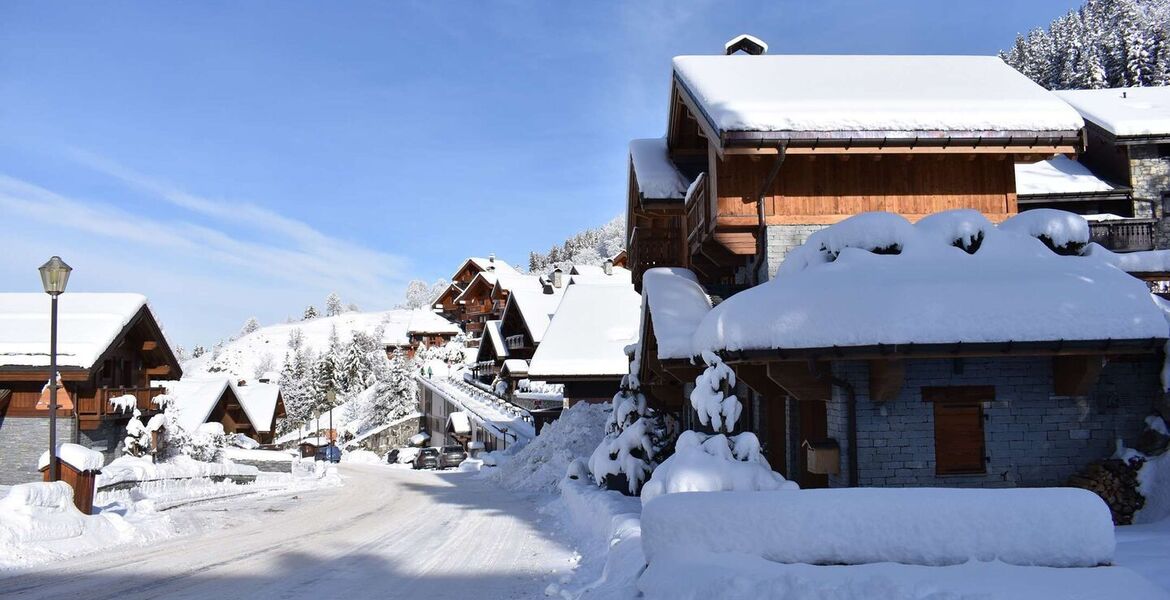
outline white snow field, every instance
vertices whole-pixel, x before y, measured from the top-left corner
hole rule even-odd
[[[194,536],[153,543],[143,547],[119,548],[21,571],[0,573],[0,593],[6,600],[77,598],[92,600],[247,598],[254,600],[285,598],[541,598],[549,577],[562,577],[574,567],[577,555],[566,545],[550,537],[557,527],[542,523],[533,498],[506,491],[469,473],[412,471],[372,465],[341,464],[345,486],[299,494],[201,505],[187,509],[212,519],[217,510],[226,525]]]

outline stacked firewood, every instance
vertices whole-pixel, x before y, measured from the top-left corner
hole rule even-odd
[[[1145,462],[1144,458],[1136,457],[1125,461],[1113,458],[1091,464],[1079,473],[1070,477],[1068,484],[1073,487],[1077,487],[1089,490],[1101,497],[1110,508],[1115,526],[1132,524],[1134,514],[1144,506],[1146,500],[1138,490],[1137,473]]]

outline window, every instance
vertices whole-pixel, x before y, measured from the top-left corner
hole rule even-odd
[[[986,456],[985,452],[983,403],[994,399],[994,386],[964,386],[960,387],[926,387],[922,389],[923,400],[933,404],[935,435],[935,458],[937,475],[986,474]]]

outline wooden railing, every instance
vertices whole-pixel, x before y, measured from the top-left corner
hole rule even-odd
[[[93,399],[85,398],[80,399],[77,407],[79,416],[128,416],[133,412],[128,410],[124,412],[110,404],[110,400],[128,395],[133,396],[135,400],[135,407],[144,414],[158,411],[159,407],[153,403],[154,398],[167,393],[164,387],[137,387],[135,388],[100,388]]]
[[[688,245],[693,253],[706,240],[714,229],[717,215],[716,210],[717,205],[710,197],[706,172],[702,173],[686,201],[685,210],[686,216]]]
[[[676,224],[673,228],[663,230],[636,227],[632,233],[630,246],[628,250],[629,264],[633,273],[634,283],[640,289],[642,276],[647,269],[660,266],[669,266],[680,267],[686,265],[686,259],[683,253],[683,243],[679,229],[680,225],[675,218],[671,220]]]
[[[1153,219],[1126,219],[1124,220],[1090,222],[1091,241],[1095,242],[1113,251],[1121,252],[1151,250],[1155,248],[1156,227],[1157,221]]]

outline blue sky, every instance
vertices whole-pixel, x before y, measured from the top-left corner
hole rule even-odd
[[[469,254],[500,256],[525,266],[527,251],[546,247],[583,228],[601,224],[624,210],[627,140],[663,134],[672,55],[716,53],[733,34],[750,32],[770,42],[772,53],[990,54],[1011,44],[1015,34],[1045,23],[1080,3],[1054,0],[957,2],[828,0],[817,2],[366,2],[326,3],[277,2],[5,3],[0,6],[0,220],[5,224],[0,256],[0,291],[39,290],[35,268],[51,254],[60,254],[76,268],[71,291],[139,291],[148,295],[173,340],[190,346],[230,335],[252,314],[265,323],[281,321],[334,290],[366,309],[392,307],[408,279],[445,277]]]

